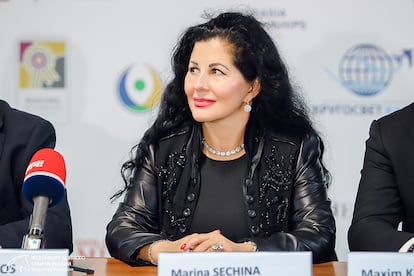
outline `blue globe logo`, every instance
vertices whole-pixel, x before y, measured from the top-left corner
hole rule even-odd
[[[383,90],[391,81],[393,73],[393,67],[391,58],[384,50],[377,46],[370,44],[360,44],[353,47],[344,54],[339,65],[339,77],[342,85],[346,87],[355,93],[362,96],[372,96]]]

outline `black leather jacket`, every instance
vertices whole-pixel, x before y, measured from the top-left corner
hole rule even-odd
[[[255,241],[259,251],[313,251],[313,263],[325,262],[336,259],[334,248],[335,244],[335,223],[327,193],[324,173],[321,163],[321,152],[319,136],[310,134],[301,139],[269,132],[261,133],[248,126],[245,139],[245,147],[249,162],[244,184],[246,215],[249,219],[250,235],[243,240]],[[112,256],[132,265],[149,264],[135,259],[140,247],[160,239],[175,240],[189,234],[187,231],[191,223],[193,211],[196,205],[199,188],[199,178],[198,161],[201,151],[201,132],[198,125],[182,129],[163,138],[157,144],[150,147],[150,155],[146,158],[142,167],[138,168],[123,201],[120,205],[107,227],[106,241],[109,252]]]

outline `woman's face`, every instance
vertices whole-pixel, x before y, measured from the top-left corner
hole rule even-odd
[[[218,122],[239,123],[248,120],[248,114],[243,109],[246,102],[250,102],[256,94],[252,92],[252,85],[246,81],[241,73],[233,63],[233,46],[226,41],[218,38],[215,38],[205,41],[196,42],[193,50],[191,54],[187,73],[185,79],[184,88],[192,115],[195,120],[199,122]]]

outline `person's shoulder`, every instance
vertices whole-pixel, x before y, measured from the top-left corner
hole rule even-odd
[[[266,138],[270,140],[279,143],[289,144],[295,146],[296,146],[300,145],[302,141],[305,137],[308,134],[300,134],[272,129],[268,129],[267,131],[266,129]]]
[[[188,142],[191,135],[192,131],[191,127],[187,126],[183,126],[169,131],[161,136],[161,137],[157,142],[152,145],[154,150],[155,156],[155,160],[163,162],[171,157],[170,154],[173,153],[182,152],[186,146]]]
[[[17,109],[11,106],[6,102],[0,99],[0,128],[7,127],[9,125],[20,126],[20,128],[12,128],[16,130],[25,130],[30,131],[35,128],[40,127],[45,130],[54,131],[54,127],[51,122],[45,119],[38,115],[33,114],[22,110]]]
[[[377,120],[378,123],[382,125],[391,127],[394,126],[404,126],[411,125],[412,123],[412,119],[414,116],[414,103],[412,103],[402,108],[384,116],[378,119]]]
[[[2,100],[0,100],[0,114],[1,112],[3,118],[19,122],[21,121],[30,122],[35,122],[33,123],[39,122],[43,122],[47,121],[47,120],[38,115],[31,113],[18,109],[15,108],[11,106],[6,102]]]
[[[167,132],[160,138],[160,142],[163,142],[180,138],[181,137],[186,136],[191,133],[192,129],[193,128],[189,125],[184,125],[174,129]]]

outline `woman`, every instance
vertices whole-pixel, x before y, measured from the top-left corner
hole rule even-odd
[[[312,251],[314,263],[334,260],[335,224],[326,190],[329,182],[329,175],[322,162],[323,144],[306,114],[304,106],[293,92],[286,69],[272,40],[255,17],[238,13],[223,13],[203,24],[191,27],[184,33],[175,50],[172,63],[175,76],[166,88],[157,119],[144,135],[141,141],[135,148],[133,157],[121,167],[126,187],[116,197],[126,191],[125,197],[107,227],[106,244],[111,255],[133,265],[157,264],[159,252],[208,251]]]

